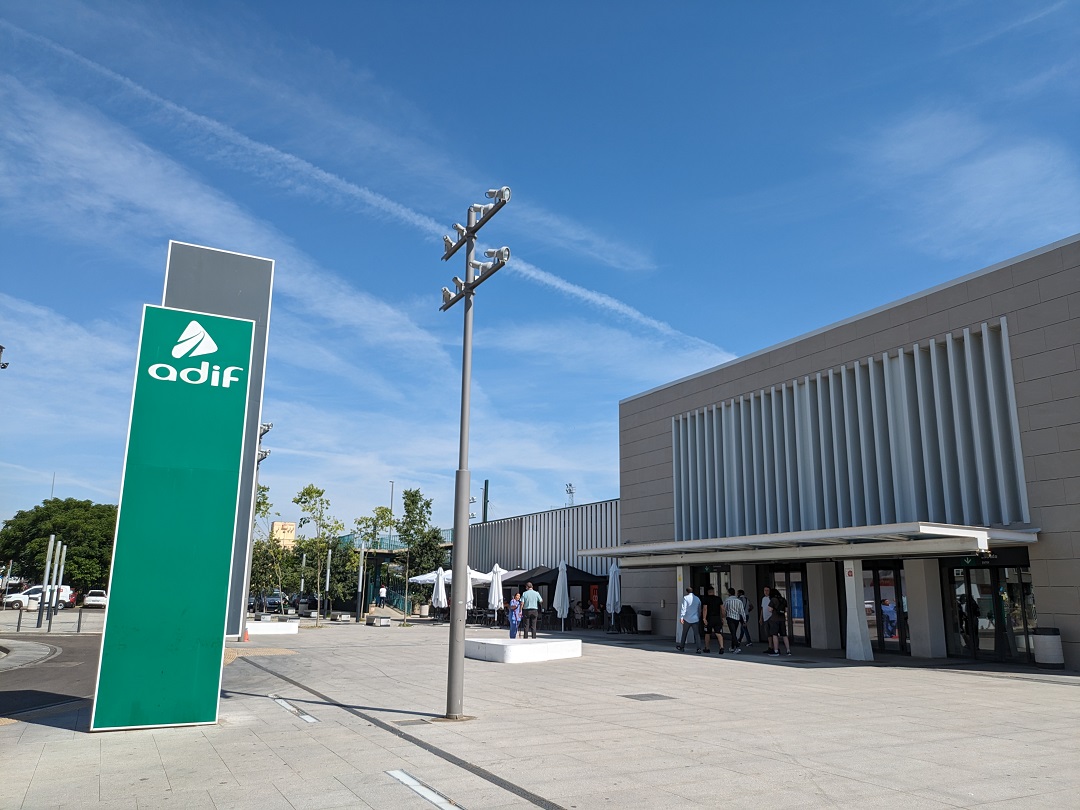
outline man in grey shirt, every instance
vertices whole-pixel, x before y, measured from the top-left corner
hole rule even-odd
[[[540,606],[543,600],[539,593],[534,589],[532,582],[526,583],[526,590],[522,597],[522,606],[524,614],[524,631],[523,638],[529,639],[531,630],[531,638],[536,639],[536,631],[538,622]]]
[[[691,627],[694,629],[697,646],[696,653],[701,654],[702,650],[703,630],[701,624],[701,601],[693,592],[692,587],[686,587],[686,594],[680,602],[679,617],[681,628],[680,640],[676,650],[684,651],[687,633]]]

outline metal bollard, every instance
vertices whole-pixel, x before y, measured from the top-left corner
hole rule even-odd
[[[17,633],[21,631],[21,626],[23,615],[23,611],[20,607],[18,610],[17,624],[16,631]]]
[[[78,617],[76,633],[78,634],[81,633],[81,626],[83,615],[83,610],[84,609],[80,608]]]

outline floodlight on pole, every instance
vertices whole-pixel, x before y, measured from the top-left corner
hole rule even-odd
[[[473,325],[473,300],[476,288],[503,267],[510,260],[510,250],[506,247],[485,251],[485,256],[493,261],[480,263],[475,260],[476,234],[511,198],[511,189],[505,186],[487,191],[486,195],[493,203],[475,203],[468,208],[466,225],[454,224],[453,229],[458,235],[456,241],[448,235],[444,237],[444,261],[448,260],[462,248],[466,248],[464,280],[454,276],[455,293],[447,287],[442,288],[441,312],[448,310],[460,300],[465,299],[464,315],[459,460],[455,481],[455,494],[453,544],[453,582],[467,582],[468,563],[469,520],[476,515],[470,514],[470,477],[468,462]],[[446,719],[463,720],[464,635],[467,609],[465,598],[468,588],[454,588],[450,612],[450,628]]]

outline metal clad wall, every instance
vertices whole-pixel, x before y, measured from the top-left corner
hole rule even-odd
[[[904,347],[674,417],[673,424],[675,539],[695,539],[924,520],[989,526],[1030,522],[1006,323],[1004,318],[916,345]]]
[[[580,557],[578,551],[619,546],[619,500],[606,501],[558,509],[523,517],[522,568],[529,569],[541,565],[556,567],[562,559],[568,564],[594,574],[605,575],[613,559],[608,557]]]
[[[514,517],[469,525],[469,556],[468,565],[475,570],[485,572],[491,571],[496,563],[505,570],[513,570],[522,568],[522,537],[523,517]]]
[[[541,565],[556,567],[561,560],[594,574],[606,574],[613,558],[603,557],[579,557],[580,550],[615,547],[619,544],[619,500],[606,501],[570,507],[529,515],[471,524],[469,531],[469,566],[478,571],[490,571],[496,563],[505,569],[529,569]]]

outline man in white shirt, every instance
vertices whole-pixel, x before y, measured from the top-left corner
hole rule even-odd
[[[704,634],[701,624],[701,601],[693,592],[692,587],[686,587],[686,594],[680,602],[679,617],[681,628],[680,640],[675,649],[684,651],[686,639],[689,629],[693,628],[695,632],[695,638],[697,646],[696,653],[701,654],[701,646]]]
[[[724,608],[731,638],[731,649],[733,653],[742,652],[738,636],[740,628],[746,619],[746,612],[744,602],[737,596],[734,588],[728,587],[728,597],[724,601]]]
[[[768,623],[772,616],[772,609],[770,605],[771,597],[771,589],[767,585],[763,590],[763,596],[761,602],[761,611],[759,617],[761,632],[760,638],[765,640],[767,648],[766,653],[770,645],[768,631]]]

